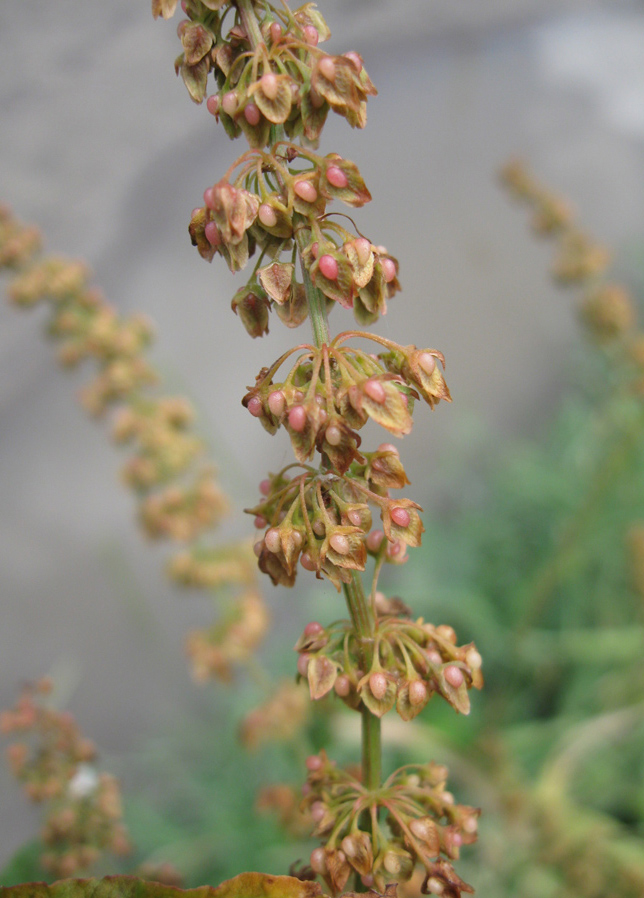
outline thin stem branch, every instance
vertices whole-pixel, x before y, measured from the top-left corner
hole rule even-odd
[[[250,41],[253,50],[263,42],[261,31],[253,7],[252,0],[236,0],[236,4],[239,11],[242,23]]]

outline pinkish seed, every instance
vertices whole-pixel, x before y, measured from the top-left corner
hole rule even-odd
[[[369,687],[371,692],[376,699],[376,700],[381,701],[386,695],[388,683],[386,676],[381,671],[376,671],[371,674],[369,678]]]
[[[310,621],[305,627],[303,632],[305,636],[316,636],[323,632],[324,632],[324,628],[320,623],[315,621]]]
[[[356,69],[359,74],[363,67],[362,61],[360,55],[355,51],[349,51],[342,55],[352,62]]]
[[[349,677],[345,674],[340,674],[337,678],[334,684],[334,690],[339,697],[344,697],[348,696],[351,690],[351,683]]]
[[[311,852],[310,859],[310,865],[314,873],[318,875],[324,875],[327,871],[326,855],[323,848],[318,847]]]
[[[335,425],[331,425],[326,429],[325,436],[326,441],[332,446],[337,446],[341,443],[342,439],[342,433],[339,427]]]
[[[391,517],[393,522],[398,526],[405,528],[409,526],[411,520],[411,516],[408,510],[402,507],[394,507],[391,511]]]
[[[279,390],[271,393],[268,398],[268,405],[271,412],[275,417],[281,417],[285,409],[285,394]]]
[[[307,782],[305,782],[302,786],[301,792],[303,797],[306,797],[311,793],[312,789],[311,785]]]
[[[326,175],[327,181],[333,186],[339,189],[347,188],[348,183],[348,179],[345,173],[340,167],[332,165],[327,168]]]
[[[442,657],[438,651],[433,649],[431,649],[426,651],[426,655],[427,659],[431,665],[436,666],[442,665],[443,661]]]
[[[266,203],[260,205],[258,212],[258,217],[260,221],[265,227],[270,228],[274,227],[277,223],[277,215],[273,207]]]
[[[304,26],[303,33],[304,39],[309,45],[314,46],[318,45],[319,39],[319,32],[315,27],[311,25]]]
[[[347,516],[350,521],[354,526],[359,527],[361,524],[361,516],[359,511],[355,509],[348,512]]]
[[[311,254],[314,259],[317,259],[319,251],[319,245],[317,241],[312,244],[311,249]]]
[[[252,127],[258,126],[261,116],[260,111],[256,104],[251,102],[244,107],[244,116],[248,124]]]
[[[220,232],[215,222],[210,220],[205,226],[204,231],[206,238],[211,245],[215,247],[221,244],[222,240]]]
[[[386,283],[389,283],[395,279],[396,275],[396,268],[395,264],[391,258],[385,258],[380,260],[380,263],[384,279]]]
[[[253,548],[254,554],[259,558],[264,548],[264,542],[263,538],[254,543]]]
[[[227,115],[232,117],[235,113],[237,111],[238,105],[237,97],[234,91],[229,91],[223,95],[221,103],[221,108]]]
[[[374,886],[375,882],[373,875],[369,874],[365,874],[360,877],[362,883],[367,889],[371,889]]]
[[[300,561],[301,564],[304,569],[310,571],[316,571],[316,566],[308,552],[304,552],[301,556]]]
[[[309,180],[300,180],[294,182],[294,192],[304,201],[308,203],[312,203],[316,201],[318,194],[316,188]]]
[[[303,653],[298,657],[297,664],[297,671],[301,676],[306,677],[307,675],[310,656],[308,653]]]
[[[381,452],[393,453],[397,456],[399,456],[399,451],[395,445],[388,443],[383,443],[378,446],[378,451]]]
[[[318,70],[326,80],[333,82],[335,77],[336,68],[334,60],[328,55],[321,58],[318,64]]]
[[[377,552],[380,548],[381,545],[384,538],[384,534],[382,530],[372,530],[367,537],[366,544],[369,551],[373,552]]]
[[[271,553],[278,553],[281,549],[281,541],[279,531],[277,528],[270,528],[266,533],[264,539],[266,547]]]
[[[339,271],[338,263],[334,257],[328,254],[324,254],[319,261],[319,270],[324,277],[333,281],[337,279]]]
[[[260,83],[262,91],[269,100],[274,100],[277,96],[279,89],[279,81],[276,75],[272,72],[266,72],[260,79]]]
[[[417,359],[418,363],[422,370],[430,377],[436,368],[436,359],[430,352],[422,352]]]
[[[273,43],[276,43],[282,35],[282,26],[277,22],[273,22],[270,26],[270,36]]]
[[[213,189],[209,186],[204,192],[203,196],[206,207],[212,209],[214,206],[214,194]]]
[[[255,396],[250,399],[248,403],[248,410],[253,416],[258,417],[262,416],[263,412],[263,408],[261,399]]]
[[[337,533],[330,536],[329,544],[334,551],[343,556],[349,554],[350,550],[350,542],[347,536]]]
[[[302,405],[296,405],[289,411],[288,418],[289,426],[296,432],[301,433],[306,428],[307,422],[307,416],[306,411]]]
[[[424,683],[420,680],[412,680],[409,685],[409,699],[411,704],[416,706],[424,703],[427,698],[427,689]]]
[[[305,762],[307,769],[311,772],[315,772],[320,770],[323,766],[323,760],[317,755],[311,755],[306,758]]]
[[[464,681],[464,676],[460,668],[459,668],[454,665],[448,665],[444,671],[445,680],[454,688],[457,689],[461,686]]]
[[[271,482],[269,479],[265,479],[260,482],[259,487],[260,493],[265,496],[269,495],[271,491]]]
[[[386,392],[384,387],[378,380],[370,379],[365,382],[364,391],[368,397],[378,404],[383,404],[386,399]]]
[[[254,526],[258,529],[262,529],[267,526],[267,521],[263,516],[259,515],[254,518]]]
[[[206,104],[208,110],[213,116],[217,116],[219,111],[220,105],[220,100],[219,96],[215,94],[208,97]]]
[[[354,244],[358,258],[359,263],[362,265],[366,265],[371,255],[371,243],[365,238],[357,238],[354,242]]]
[[[311,816],[314,822],[319,823],[324,817],[326,812],[324,804],[320,801],[315,801],[311,806],[310,810]]]

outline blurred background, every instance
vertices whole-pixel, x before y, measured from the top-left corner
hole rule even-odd
[[[604,491],[610,507],[593,513],[584,558],[609,558],[607,577],[579,560],[542,617],[518,606],[528,594],[520,575],[539,568],[585,497],[601,459],[594,449],[614,428],[593,418],[604,362],[580,335],[573,297],[554,287],[547,273],[553,251],[531,237],[527,217],[498,186],[498,170],[510,156],[526,156],[539,179],[572,199],[584,228],[614,249],[618,274],[638,292],[644,273],[644,6],[625,0],[319,0],[333,34],[330,51],[359,50],[380,95],[369,103],[369,129],[352,133],[344,120],[331,116],[320,147],[357,161],[374,200],[355,217],[361,229],[399,259],[402,291],[377,329],[387,337],[442,349],[454,403],[419,413],[403,453],[414,496],[425,507],[426,545],[391,582],[420,614],[455,625],[461,641],[476,639],[490,668],[491,691],[475,697],[474,726],[426,711],[409,740],[412,756],[441,750],[465,783],[460,800],[492,802],[490,840],[466,871],[482,898],[501,895],[565,895],[555,880],[525,879],[543,847],[528,825],[533,806],[516,798],[574,724],[632,706],[579,781],[580,794],[599,796],[592,809],[636,872],[644,869],[639,841],[644,813],[641,707],[641,618],[621,547],[630,523],[644,516],[641,453],[627,457],[622,486]],[[247,384],[294,340],[274,318],[269,335],[252,343],[228,305],[243,276],[201,261],[186,235],[190,211],[239,153],[203,107],[193,105],[172,69],[178,46],[174,22],[152,21],[147,0],[24,2],[0,6],[1,197],[22,219],[41,225],[50,250],[88,261],[106,295],[123,313],[144,312],[157,323],[154,357],[170,389],[194,400],[224,483],[239,509],[255,503],[259,479],[291,460],[285,433],[270,441],[239,403]],[[186,631],[209,620],[210,603],[177,593],[163,577],[164,550],[146,546],[133,520],[133,500],[118,484],[119,459],[102,426],[90,423],[73,399],[84,373],[62,374],[55,368],[38,311],[22,314],[0,305],[0,708],[12,705],[20,684],[51,671],[81,725],[131,791],[148,790],[136,817],[154,843],[151,822],[165,819],[152,800],[173,781],[173,815],[206,793],[197,786],[203,773],[223,816],[246,828],[250,786],[235,799],[233,767],[222,787],[207,761],[223,770],[234,755],[234,721],[253,700],[192,685],[183,650]],[[343,614],[340,600],[324,585],[290,595],[265,586],[275,620],[265,659],[276,673],[293,670],[292,645],[308,618],[330,620]],[[35,832],[38,820],[4,766],[0,770],[0,866]],[[509,832],[523,833],[524,873],[506,871]],[[508,774],[502,798],[482,794],[495,762]],[[234,873],[229,843],[212,875]],[[248,520],[232,517],[228,533],[248,533]],[[264,865],[278,867],[290,852],[276,848]],[[481,766],[466,769],[483,744],[490,750]],[[546,720],[544,740],[527,721]],[[204,808],[200,824],[204,830],[215,825]],[[514,668],[518,644],[527,669]],[[582,628],[593,628],[595,642],[584,642]],[[334,312],[332,328],[351,327]]]

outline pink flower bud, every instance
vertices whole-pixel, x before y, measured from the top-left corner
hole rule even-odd
[[[310,859],[310,865],[314,873],[318,875],[324,875],[327,871],[326,856],[323,848],[318,847],[311,852]]]
[[[412,705],[421,705],[427,700],[427,688],[422,680],[416,679],[418,680],[412,680],[409,684],[409,700]]]
[[[402,507],[394,507],[391,511],[391,517],[394,523],[400,527],[405,528],[409,526],[411,520],[411,516],[408,510]]]
[[[264,203],[259,206],[258,215],[259,220],[265,227],[270,228],[274,227],[277,223],[277,215],[273,207],[268,204]]]
[[[264,539],[266,547],[271,553],[278,553],[281,549],[281,542],[279,530],[276,528],[270,528],[266,533]]]
[[[370,873],[365,875],[361,875],[360,879],[363,885],[368,889],[372,889],[375,883],[374,877]]]
[[[349,59],[355,67],[358,73],[360,73],[363,67],[361,59],[358,53],[354,51],[349,51],[343,54],[345,58]]]
[[[254,518],[254,526],[258,529],[263,529],[267,523],[266,519],[263,516],[259,515]]]
[[[307,653],[303,653],[298,657],[297,664],[297,671],[301,676],[306,677],[307,675],[310,657]]]
[[[204,192],[203,196],[206,207],[212,209],[214,206],[214,193],[212,187],[208,187]]]
[[[320,801],[315,801],[311,806],[310,810],[311,816],[314,822],[319,823],[324,817],[326,812],[324,804]]]
[[[373,552],[377,552],[380,548],[381,545],[384,538],[384,534],[382,530],[372,530],[367,537],[366,544],[369,551]]]
[[[335,425],[330,425],[326,430],[325,434],[325,438],[329,445],[333,446],[337,446],[341,443],[342,437],[342,433],[339,427]]]
[[[285,396],[283,392],[278,390],[271,393],[268,398],[268,405],[271,412],[275,417],[281,417],[285,409]]]
[[[454,665],[449,665],[445,668],[444,673],[445,679],[449,685],[456,689],[457,689],[464,683],[464,676],[460,668]]]
[[[306,764],[307,769],[311,772],[315,772],[320,770],[323,766],[323,762],[322,758],[317,755],[311,755],[306,758]]]
[[[256,417],[260,417],[263,413],[263,408],[261,399],[256,396],[250,399],[248,403],[248,410],[252,415]]]
[[[359,527],[361,524],[361,517],[360,513],[356,508],[348,512],[347,516],[350,521],[354,526]]]
[[[322,275],[329,280],[336,280],[338,276],[339,270],[338,264],[333,256],[326,254],[319,259],[319,269]]]
[[[383,385],[378,380],[370,379],[364,383],[364,391],[368,397],[379,404],[383,404],[386,399],[386,392]]]
[[[244,116],[247,122],[252,128],[259,124],[261,116],[260,111],[256,104],[251,102],[244,107]]]
[[[270,100],[274,100],[277,96],[279,89],[279,81],[276,75],[272,72],[266,72],[260,79],[261,88],[265,96]]]
[[[331,536],[329,542],[330,545],[333,550],[340,555],[347,555],[350,551],[350,542],[346,535],[336,533]]]
[[[308,552],[305,552],[301,555],[300,562],[303,568],[309,571],[316,571],[316,566]]]
[[[387,690],[388,682],[385,674],[379,671],[374,671],[369,678],[369,688],[374,697],[379,701],[385,697]]]
[[[204,231],[206,238],[212,246],[216,246],[220,245],[222,241],[220,232],[215,222],[210,220],[205,226]]]
[[[339,189],[347,188],[348,182],[348,178],[342,169],[337,166],[331,166],[326,169],[326,179],[331,185]]]
[[[275,43],[280,39],[283,30],[281,24],[277,22],[273,22],[270,26],[270,36],[273,43]]]
[[[215,94],[208,97],[206,104],[208,110],[214,117],[218,114],[220,106],[220,100],[219,96]]]
[[[263,538],[254,543],[253,549],[254,553],[259,558],[264,548],[264,542]]]
[[[430,352],[421,352],[417,359],[418,363],[424,372],[430,377],[436,368],[436,359]]]
[[[401,555],[404,551],[404,543],[399,540],[395,540],[388,545],[387,550],[387,555],[390,557],[395,558]]]
[[[269,495],[271,491],[271,482],[269,479],[265,479],[260,482],[259,487],[260,493],[265,496]]]
[[[396,267],[394,262],[389,258],[385,258],[380,261],[383,276],[386,283],[389,283],[395,279],[396,275]]]
[[[304,202],[312,203],[316,201],[318,194],[314,185],[308,180],[299,180],[294,182],[293,190]]]
[[[289,426],[296,432],[301,433],[305,429],[307,422],[307,416],[306,411],[302,405],[295,405],[289,412],[288,416]]]
[[[221,102],[221,107],[226,114],[232,117],[237,110],[238,104],[237,97],[234,91],[229,91],[223,95]]]
[[[309,637],[318,635],[324,632],[324,628],[319,622],[313,621],[307,624],[304,629],[304,635]]]
[[[337,678],[334,684],[334,689],[337,695],[342,698],[348,696],[351,690],[351,682],[349,678],[346,674],[340,674]]]
[[[319,39],[319,33],[315,27],[311,25],[304,26],[303,33],[304,39],[309,45],[314,46],[318,45]]]
[[[425,652],[427,659],[431,665],[436,666],[442,665],[443,661],[442,657],[438,651],[434,649],[430,649]]]
[[[325,79],[333,82],[335,77],[336,67],[333,59],[329,56],[323,56],[318,63],[318,69]]]
[[[317,259],[319,251],[319,245],[317,241],[312,244],[311,249],[311,254],[314,259]]]

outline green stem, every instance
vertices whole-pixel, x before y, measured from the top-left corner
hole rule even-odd
[[[259,44],[263,43],[263,39],[257,18],[253,7],[252,0],[236,0],[236,4],[239,11],[242,23],[250,41],[252,49],[256,49]]]
[[[381,784],[381,720],[371,713],[364,705],[361,712],[362,718],[362,782],[364,787],[372,791],[377,790]]]
[[[307,243],[303,227],[298,227],[297,215],[294,222],[296,227],[296,239],[300,255],[302,272],[315,345],[319,348],[324,344],[329,345],[330,337],[327,317],[326,300],[322,293],[312,282],[308,271],[302,259],[302,253]]]

